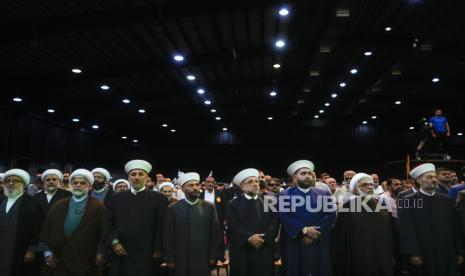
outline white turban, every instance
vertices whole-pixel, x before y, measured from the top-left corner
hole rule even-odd
[[[170,182],[164,182],[159,185],[159,189],[158,189],[161,193],[161,190],[165,187],[171,187],[174,191],[174,185]]]
[[[243,181],[249,177],[250,177],[254,176],[258,178],[259,176],[259,171],[256,169],[252,168],[248,168],[241,171],[233,178],[233,184],[237,185],[239,186]]]
[[[25,171],[21,169],[13,169],[6,171],[3,176],[3,181],[7,178],[11,176],[15,176],[19,177],[23,181],[23,185],[25,186],[29,185],[30,181],[30,175]]]
[[[101,173],[105,177],[107,182],[110,181],[111,176],[110,175],[109,171],[103,168],[96,168],[91,171],[92,174],[99,173]]]
[[[92,185],[94,182],[94,178],[93,174],[89,171],[85,169],[78,169],[74,171],[70,174],[69,181],[72,185],[73,179],[74,177],[81,176],[85,178],[88,183],[88,184]]]
[[[132,170],[137,169],[143,170],[147,173],[151,173],[150,172],[152,169],[152,165],[148,162],[144,160],[131,160],[133,161],[129,161],[125,166],[125,172],[128,173]]]
[[[200,181],[200,177],[198,173],[192,172],[188,172],[190,173],[185,173],[180,175],[176,183],[181,187],[186,183],[193,180]]]
[[[56,169],[48,169],[42,173],[41,178],[42,182],[44,181],[46,177],[50,175],[54,175],[58,177],[61,180],[59,181],[63,181],[63,176],[62,172]]]
[[[426,163],[416,167],[410,171],[410,176],[414,179],[418,178],[420,176],[425,173],[430,172],[435,172],[436,170],[435,165],[431,163]]]
[[[117,185],[121,183],[123,183],[127,185],[128,189],[130,188],[130,185],[128,181],[124,179],[120,179],[116,180],[116,181],[112,183],[113,191],[115,191]]]
[[[4,180],[3,179],[4,173],[0,173],[0,182]]]
[[[358,182],[364,179],[369,179],[369,182],[370,180],[372,184],[374,182],[372,177],[369,175],[365,173],[357,173],[351,180],[350,182],[349,189],[350,192],[353,192],[356,187]]]
[[[313,173],[314,169],[314,165],[311,161],[305,160],[300,160],[293,163],[287,168],[287,172],[289,176],[293,176],[299,169],[303,168],[307,168],[311,170]]]

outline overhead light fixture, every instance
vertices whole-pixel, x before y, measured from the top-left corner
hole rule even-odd
[[[410,125],[409,130],[414,130],[416,128],[412,126],[411,127]]]
[[[125,140],[129,137],[126,136],[122,136],[121,139]]]
[[[123,99],[122,102],[126,104],[129,104],[130,102],[130,100],[128,99]]]
[[[192,81],[196,79],[194,75],[189,75],[185,78],[188,78],[186,79]]]
[[[336,93],[332,93],[334,94],[331,94],[332,99],[333,98],[337,98],[338,95]]]
[[[197,93],[200,94],[204,94],[205,92],[205,90],[200,88],[200,89],[197,90]]]
[[[272,118],[271,116],[266,119],[268,120],[273,120],[273,116]]]
[[[325,103],[325,107],[329,107],[330,105],[330,103]]]
[[[354,68],[350,70],[350,73],[353,74],[357,74],[358,70]]]
[[[92,128],[95,129],[99,129],[99,126],[95,124],[96,125],[92,125]]]
[[[321,108],[319,111],[320,114],[323,114],[324,112],[323,108],[322,110]]]
[[[320,49],[320,53],[329,53],[331,52],[331,48],[327,46],[321,46]]]
[[[279,11],[279,15],[283,16],[287,16],[289,14],[289,10],[286,8],[281,8]]]
[[[180,62],[184,60],[184,57],[181,55],[175,55],[173,58],[175,61]]]
[[[14,100],[12,101],[17,102],[22,102],[22,98],[16,97],[12,99]]]
[[[424,44],[420,45],[420,50],[423,51],[431,51],[432,49],[432,45],[428,44]]]
[[[314,115],[314,118],[317,119],[319,118],[319,115]]]
[[[377,119],[377,117],[378,116],[375,115],[371,116],[371,119]]]
[[[396,106],[397,105],[400,105],[402,103],[399,99],[398,101],[395,101]]]
[[[229,130],[226,128],[221,129],[224,131],[225,131]]]
[[[272,91],[268,94],[272,97],[275,97],[277,94],[277,92],[273,91]]]
[[[99,87],[103,90],[108,90],[111,88],[107,85],[102,85]]]
[[[78,74],[82,73],[82,70],[77,68],[73,68],[71,71],[76,74]]]
[[[362,124],[366,125],[368,122],[366,121],[362,121]]]
[[[72,121],[74,122],[78,122],[81,121],[77,118],[73,118]]]
[[[53,109],[48,109],[47,112],[50,113],[55,113],[55,110]]]
[[[367,56],[371,56],[373,53],[371,51],[367,51],[363,53],[365,54],[363,55]]]
[[[281,65],[277,63],[273,65],[273,68],[277,69],[281,67]]]
[[[388,27],[385,28],[385,31],[389,32],[390,30],[391,32],[392,28],[388,26]]]
[[[216,109],[211,109],[211,111],[210,109],[211,113],[216,113]]]
[[[136,139],[133,140],[134,143],[138,143],[139,141]]]
[[[396,69],[392,71],[392,75],[393,75],[397,76],[402,75],[402,71],[400,69]]]
[[[169,126],[166,124],[162,124],[162,127],[166,127],[165,128]]]
[[[211,101],[209,100],[205,100],[204,103],[206,105],[210,105],[211,103]]]
[[[439,82],[439,78],[436,77],[432,79],[432,82],[436,83]]]
[[[320,75],[318,70],[311,70],[310,72],[310,76],[319,76]]]
[[[464,133],[460,132],[456,134],[459,136],[462,136],[463,134]]]
[[[305,93],[310,93],[311,91],[311,89],[309,88],[304,88],[303,91]]]
[[[138,112],[141,113],[145,113],[146,112],[145,109],[139,109]]]
[[[174,129],[169,130],[173,133],[175,133],[177,131]]]
[[[220,119],[221,121],[221,117],[217,116],[219,117],[215,117],[215,120],[219,121]]]
[[[300,104],[304,104],[305,103],[304,99],[298,99],[297,103]]]
[[[343,82],[338,85],[341,87],[346,87],[346,83],[344,82]]]
[[[340,8],[342,9],[337,9],[336,12],[336,16],[339,17],[350,17],[350,13],[349,9]]]
[[[286,45],[284,40],[278,40],[275,42],[275,46],[278,48],[282,48]]]

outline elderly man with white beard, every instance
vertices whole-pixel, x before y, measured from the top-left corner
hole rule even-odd
[[[345,203],[338,214],[332,235],[332,241],[333,267],[335,275],[346,276],[350,276],[393,275],[394,243],[394,225],[392,217],[388,211],[389,207],[378,202],[378,196],[374,195],[374,185],[372,176],[362,173],[358,173],[351,180],[349,189],[355,196]],[[363,264],[359,262],[363,260]]]
[[[41,214],[36,201],[28,195],[24,193],[25,187],[30,183],[30,175],[25,171],[21,169],[12,169],[5,172],[3,179],[5,196],[0,205],[0,270],[1,274],[6,276],[17,275],[26,275],[35,257],[35,252],[40,228]]]

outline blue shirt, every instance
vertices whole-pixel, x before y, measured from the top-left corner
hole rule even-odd
[[[438,133],[446,133],[447,129],[446,128],[447,118],[442,116],[435,116],[430,118],[429,122],[432,126],[433,130]]]

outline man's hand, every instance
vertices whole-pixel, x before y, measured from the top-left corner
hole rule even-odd
[[[304,237],[303,235],[302,242],[304,246],[307,246],[312,244],[314,240],[310,237],[306,235]]]
[[[173,262],[169,262],[168,261],[167,266],[169,269],[174,269],[175,267],[175,263]]]
[[[464,257],[460,255],[458,256],[457,257],[457,265],[462,265],[464,262]]]
[[[112,246],[112,248],[113,252],[119,256],[126,256],[127,254],[127,253],[124,248],[122,244],[121,243],[117,243]]]
[[[100,254],[97,254],[96,257],[96,265],[99,266],[103,265],[104,263],[104,256]]]
[[[306,235],[311,238],[314,239],[316,239],[321,236],[321,232],[319,232],[320,227],[307,227],[307,233]]]
[[[159,251],[154,251],[153,254],[153,259],[159,259],[161,256],[161,252]]]
[[[446,135],[446,137],[450,137],[450,132],[447,132]]]
[[[24,263],[29,263],[33,261],[35,256],[33,252],[31,251],[27,251],[24,257]]]
[[[263,234],[256,234],[252,235],[249,241],[249,242],[253,247],[258,248],[262,246],[264,242],[265,241],[261,238],[265,235]]]
[[[53,256],[55,255],[52,255],[48,256],[45,260],[45,262],[48,267],[55,268],[58,262],[58,260]]]
[[[420,256],[411,256],[410,258],[410,262],[414,265],[419,266],[423,265],[422,257]]]
[[[437,138],[437,135],[434,133],[432,133],[432,138]]]

